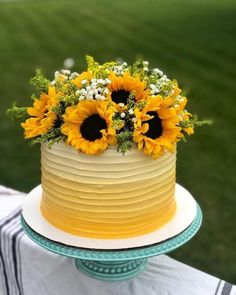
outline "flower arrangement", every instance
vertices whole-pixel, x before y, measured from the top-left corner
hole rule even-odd
[[[104,151],[111,145],[117,145],[117,150],[124,153],[135,145],[147,155],[157,158],[163,154],[166,150],[173,151],[177,142],[194,133],[194,127],[206,123],[198,119],[186,110],[187,99],[182,93],[176,80],[171,80],[157,68],[150,69],[148,61],[137,61],[132,65],[122,62],[108,62],[101,65],[94,61],[93,57],[87,56],[87,70],[81,73],[73,72],[66,70],[57,71],[53,81],[47,80],[39,70],[31,81],[40,95],[32,95],[33,101],[33,107],[14,107],[8,111],[15,117],[22,121],[21,125],[24,129],[26,139],[31,138],[36,142],[47,142],[51,144],[62,141],[72,146],[78,151],[91,155],[98,155]]]

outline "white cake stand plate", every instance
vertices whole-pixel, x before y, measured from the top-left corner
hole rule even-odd
[[[159,229],[151,233],[132,238],[108,240],[87,238],[77,236],[69,234],[51,225],[42,215],[40,211],[40,203],[42,191],[41,186],[37,187],[29,193],[23,206],[22,217],[22,225],[27,235],[34,241],[41,246],[56,253],[67,256],[76,258],[76,265],[80,270],[88,275],[98,279],[109,280],[122,280],[135,276],[144,269],[147,261],[147,257],[154,256],[169,252],[181,246],[193,237],[200,228],[202,220],[202,214],[199,206],[189,192],[181,186],[176,183],[176,195],[177,209],[174,217],[165,225]]]

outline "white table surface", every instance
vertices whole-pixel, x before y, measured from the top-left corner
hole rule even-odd
[[[25,195],[10,189],[0,186],[0,277],[0,295],[96,295],[134,295],[197,295],[236,295],[236,287],[224,281],[179,262],[165,255],[150,258],[145,271],[135,278],[118,282],[107,282],[93,279],[85,275],[76,269],[74,259],[63,257],[48,251],[40,247],[31,241],[24,233],[20,225],[20,221],[19,216]]]

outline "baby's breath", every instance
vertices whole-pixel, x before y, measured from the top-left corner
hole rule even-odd
[[[94,100],[92,99],[101,100],[105,100],[109,92],[108,87],[108,85],[112,82],[107,78],[104,79],[100,78],[98,79],[94,78],[90,81],[84,80],[81,81],[82,86],[80,89],[76,90],[75,94],[78,100],[79,101],[87,99],[88,100]]]

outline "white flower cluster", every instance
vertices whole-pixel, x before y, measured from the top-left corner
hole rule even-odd
[[[60,71],[56,71],[54,74],[54,80],[51,81],[51,84],[52,86],[56,84],[57,81],[65,81],[74,79],[78,76],[80,75],[76,72],[72,72],[72,74],[70,70],[63,69]]]
[[[123,119],[128,116],[131,117],[132,121],[135,122],[136,122],[136,118],[134,116],[133,118],[134,112],[134,111],[131,107],[128,111],[124,112],[124,111],[120,113],[120,117]],[[121,102],[119,105],[121,106]],[[122,104],[123,106],[125,105],[123,104]]]
[[[82,87],[82,88],[77,90],[76,93],[76,95],[80,101],[85,99],[92,100],[94,99],[99,100],[105,100],[107,95],[109,92],[107,85],[111,83],[111,82],[108,78],[104,79],[97,79],[93,78],[89,83],[89,81],[85,79],[81,81]]]
[[[173,103],[174,108],[179,109],[180,108],[180,104],[184,102],[184,98],[180,95],[179,95],[175,98],[174,105]]]
[[[157,79],[155,84],[153,83],[149,85],[150,89],[150,94],[154,96],[163,91],[169,84],[171,80],[167,78],[167,76],[162,74],[164,73],[158,69],[153,69],[153,73],[154,71],[160,78]],[[165,95],[168,95],[172,93],[170,93],[165,93]]]
[[[118,65],[114,66],[113,70],[116,75],[118,76],[122,76],[124,72],[127,67],[127,63],[125,62],[122,63]]]
[[[142,62],[143,66],[143,70],[146,72],[150,71],[149,70],[148,65],[149,67],[149,62],[148,61],[144,61]]]
[[[156,76],[162,77],[163,76],[163,72],[159,69],[158,68],[154,68],[152,71],[152,73],[155,77]]]
[[[150,84],[149,86],[151,90],[150,89],[150,94],[154,96],[157,95],[160,91],[161,90],[157,87],[158,86],[154,84]]]

